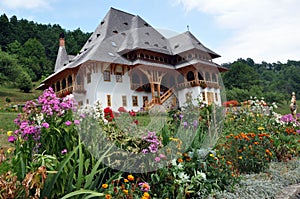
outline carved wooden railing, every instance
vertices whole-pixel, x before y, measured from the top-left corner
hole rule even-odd
[[[174,93],[174,88],[172,88],[167,91],[161,96],[159,97],[161,98],[156,98],[156,97],[150,100],[146,105],[146,110],[148,110],[152,108],[155,104],[163,104],[171,95],[172,97],[173,91]]]

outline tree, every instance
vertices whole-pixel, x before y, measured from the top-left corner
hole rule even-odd
[[[225,88],[230,89],[234,88],[247,89],[254,85],[259,85],[259,76],[257,72],[251,67],[245,63],[243,63],[238,61],[231,64],[229,71],[228,71],[224,73],[222,78],[225,86]]]
[[[30,92],[30,91],[33,87],[33,86],[30,76],[24,71],[22,71],[19,75],[16,80],[16,83],[18,88],[26,93]]]

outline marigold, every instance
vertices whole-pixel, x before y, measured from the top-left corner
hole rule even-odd
[[[129,181],[133,181],[134,180],[134,176],[132,175],[128,175],[127,178]]]
[[[125,179],[124,180],[125,183],[129,182],[129,180]]]
[[[129,192],[129,191],[125,189],[123,191],[127,196]]]
[[[182,158],[178,158],[177,160],[180,164],[181,162],[182,164],[183,160]]]
[[[111,199],[113,197],[109,194],[106,194],[105,197],[105,199]]]
[[[108,184],[102,184],[102,188],[106,189],[108,186]]]

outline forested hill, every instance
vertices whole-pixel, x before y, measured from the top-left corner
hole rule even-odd
[[[52,25],[39,24],[25,19],[19,19],[15,16],[8,18],[4,13],[0,17],[0,63],[0,84],[6,81],[13,80],[20,71],[27,73],[33,81],[39,80],[43,76],[49,75],[53,72],[59,43],[59,34],[63,32],[66,38],[66,47],[68,54],[76,55],[80,50],[89,37],[91,33],[85,33],[78,29],[71,31],[63,29],[61,26],[56,24]]]
[[[53,72],[58,48],[60,33],[64,33],[66,40],[66,47],[68,54],[76,55],[92,33],[85,33],[78,29],[71,31],[63,29],[61,26],[56,24],[52,25],[39,24],[25,19],[18,19],[15,15],[9,19],[4,13],[0,17],[0,85],[16,86],[25,91],[32,89],[31,81],[36,81],[45,77]],[[264,97],[269,102],[275,101],[279,102],[286,99],[290,100],[290,95],[294,90],[299,100],[300,94],[300,61],[289,61],[286,63],[275,62],[277,63],[269,63],[263,62],[260,64],[255,63],[251,58],[239,59],[232,63],[226,63],[221,65],[230,69],[228,72],[222,73],[222,77],[226,90],[227,100],[234,99],[240,101],[248,100],[250,96]]]
[[[222,73],[222,79],[224,83],[226,90],[226,95],[228,100],[233,100],[244,101],[250,98],[249,96],[263,97],[269,102],[281,102],[290,100],[291,93],[296,91],[297,98],[300,99],[300,61],[296,61],[288,60],[287,63],[282,63],[278,62],[274,63],[269,63],[263,62],[259,64],[255,63],[250,57],[246,59],[239,59],[232,63],[223,64],[222,66],[229,68],[229,71]]]

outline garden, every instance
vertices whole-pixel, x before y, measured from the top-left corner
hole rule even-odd
[[[299,157],[300,145],[300,114],[295,118],[291,114],[277,115],[275,103],[267,106],[263,100],[254,98],[237,107],[235,102],[222,107],[208,105],[197,99],[190,100],[179,110],[166,110],[159,106],[147,112],[129,112],[121,107],[117,113],[99,103],[94,106],[78,107],[72,94],[60,100],[50,87],[35,100],[27,101],[23,109],[14,119],[15,129],[6,129],[5,138],[9,144],[2,148],[0,152],[0,198],[103,198],[107,199],[114,198],[181,198],[275,198],[283,188],[300,182],[300,161]]]

